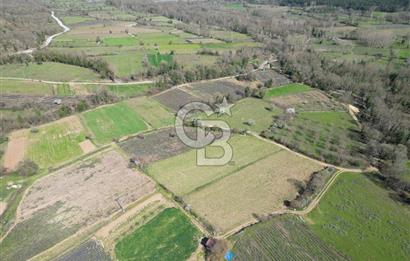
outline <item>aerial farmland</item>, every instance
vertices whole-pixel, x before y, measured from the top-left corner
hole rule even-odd
[[[5,26],[0,31],[0,257],[6,261],[41,260],[73,261],[184,260],[196,261],[271,260],[410,260],[409,187],[410,173],[409,146],[409,48],[410,31],[408,7],[397,0],[393,6],[388,1],[358,0],[348,6],[342,1],[281,0],[274,3],[247,1],[190,1],[76,0],[18,0],[5,2],[0,19]]]

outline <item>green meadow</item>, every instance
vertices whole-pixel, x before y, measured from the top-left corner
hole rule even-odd
[[[287,95],[300,93],[305,92],[311,90],[311,87],[307,86],[307,85],[295,83],[291,83],[291,84],[284,85],[279,87],[275,87],[268,90],[267,91],[265,95],[265,97],[273,97]]]
[[[127,105],[124,103],[116,103],[118,104],[106,106],[90,111],[83,113],[82,116],[86,125],[94,135],[95,141],[100,144],[103,144],[130,134],[134,134],[147,129],[147,125],[137,113]]]
[[[179,210],[175,208],[167,208],[146,224],[120,240],[115,247],[115,253],[118,260],[171,260],[184,260],[188,259],[198,246],[198,242],[200,234],[196,227],[190,221],[188,217]]]
[[[392,199],[389,195],[389,191],[384,188],[371,177],[372,174],[348,173],[343,173],[338,178],[335,183],[322,199],[316,209],[308,215],[308,223],[311,228],[321,239],[330,244],[353,260],[407,260],[410,252],[409,238],[410,232],[410,208]]]

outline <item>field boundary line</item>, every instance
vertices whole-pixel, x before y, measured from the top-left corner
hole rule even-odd
[[[219,176],[218,178],[202,185],[182,195],[181,196],[181,197],[188,196],[192,193],[198,192],[215,183],[227,177],[231,176],[240,171],[254,164],[270,157],[282,151],[283,151],[283,149],[279,149],[279,150],[273,152],[266,155],[262,157],[237,168],[231,171],[224,175]]]
[[[30,78],[10,77],[6,77],[0,76],[0,80],[10,80],[19,81],[36,82],[50,84],[67,84],[88,85],[132,85],[147,84],[154,83],[154,81],[152,80],[135,81],[123,82],[115,82],[109,81],[111,82],[88,81],[90,82],[82,81],[55,81],[36,79]]]

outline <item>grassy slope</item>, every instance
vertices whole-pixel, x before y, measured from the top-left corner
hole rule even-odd
[[[156,217],[140,228],[128,235],[118,242],[115,248],[116,257],[120,260],[186,260],[197,247],[197,241],[199,237],[199,231],[191,224],[189,219],[181,212],[174,208],[170,208],[163,211]]]
[[[86,124],[89,128],[94,134],[96,141],[101,144],[109,142],[114,138],[119,138],[123,136],[139,132],[147,129],[145,122],[141,119],[139,115],[124,103],[120,103],[110,106],[106,106],[92,111],[86,112],[82,115],[84,119]]]
[[[307,85],[295,83],[291,83],[286,85],[269,89],[266,93],[265,97],[273,97],[285,95],[295,94],[311,90],[311,87],[307,86]]]
[[[409,237],[410,231],[410,211],[409,207],[401,205],[389,197],[389,192],[373,182],[363,174],[347,173],[341,175],[329,192],[324,197],[317,208],[307,216],[312,222],[311,227],[315,233],[325,241],[333,245],[340,251],[346,254],[354,260],[404,260],[408,259],[410,251]]]
[[[154,128],[159,128],[165,126],[172,125],[175,119],[174,114],[165,109],[161,104],[154,100],[148,97],[140,97],[127,101],[127,104],[132,108],[149,124]]]
[[[99,75],[91,70],[89,69],[76,66],[58,63],[50,62],[46,62],[40,65],[35,63],[31,63],[27,66],[24,64],[17,64],[1,65],[0,68],[1,76],[6,77],[10,77],[29,78],[45,80],[56,81],[90,81],[99,79]]]
[[[131,97],[143,94],[144,93],[153,86],[152,84],[148,83],[149,84],[145,84],[125,85],[111,85],[107,86],[107,89],[111,92],[117,96],[122,97]]]

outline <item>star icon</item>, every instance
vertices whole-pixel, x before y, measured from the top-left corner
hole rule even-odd
[[[220,115],[226,114],[230,116],[232,115],[230,108],[234,106],[234,104],[229,104],[227,101],[226,97],[224,97],[222,103],[218,104],[216,104],[217,107],[216,112]]]

